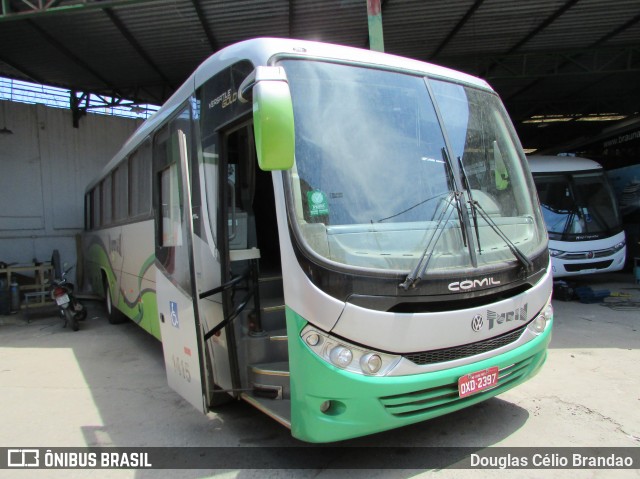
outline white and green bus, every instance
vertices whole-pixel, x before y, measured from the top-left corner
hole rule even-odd
[[[86,190],[85,275],[92,291],[103,295],[111,322],[129,318],[162,341],[169,385],[203,413],[234,398],[246,401],[291,429],[293,437],[312,442],[336,441],[408,425],[464,408],[502,393],[532,377],[544,364],[552,326],[551,289],[547,236],[524,153],[499,98],[483,80],[431,64],[359,49],[297,40],[254,39],[225,48],[206,60],[155,115],[140,127]]]

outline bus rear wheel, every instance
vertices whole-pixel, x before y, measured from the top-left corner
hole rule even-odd
[[[111,288],[105,275],[103,279],[104,283],[104,303],[108,321],[112,324],[119,324],[124,323],[126,319],[124,315],[113,305],[111,292]]]

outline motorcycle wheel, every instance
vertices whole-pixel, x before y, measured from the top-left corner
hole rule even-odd
[[[79,310],[74,307],[75,312],[75,316],[78,321],[83,321],[86,319],[87,315],[87,311],[86,307],[78,302],[75,304],[80,305],[81,310],[80,308]]]
[[[79,329],[79,324],[77,319],[75,315],[71,310],[69,306],[68,308],[65,309],[65,313],[66,321],[70,324],[73,331],[78,331]]]

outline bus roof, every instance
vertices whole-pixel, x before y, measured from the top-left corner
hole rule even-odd
[[[579,157],[559,156],[527,156],[530,169],[532,173],[545,173],[566,172],[579,171],[602,170],[602,166],[595,161],[588,159]]]
[[[270,59],[278,54],[303,58],[348,61],[450,79],[493,91],[489,85],[482,79],[444,67],[398,56],[351,47],[301,40],[273,38],[257,38],[237,43],[222,49],[211,56],[202,63],[165,103],[165,104],[139,127],[101,172],[87,187],[87,191],[94,187],[99,181],[158,127],[203,84],[214,75],[225,68],[241,60],[250,60],[255,66],[267,65]]]

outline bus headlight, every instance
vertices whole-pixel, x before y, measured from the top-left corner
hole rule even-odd
[[[346,368],[351,362],[353,358],[353,353],[347,348],[343,346],[337,346],[331,349],[330,356],[331,361],[336,365],[342,368]]]
[[[319,335],[315,333],[313,333],[306,336],[305,340],[309,346],[316,346],[320,344],[321,343],[321,339]]]
[[[625,241],[624,241],[617,243],[614,247],[614,252],[618,252],[619,251],[623,248],[624,248],[626,244]]]
[[[377,354],[373,353],[368,353],[363,356],[360,360],[360,365],[363,371],[369,374],[373,374],[377,373],[380,369],[382,365],[382,361],[381,357]]]
[[[557,250],[549,248],[549,253],[551,257],[557,257],[565,253],[564,252],[564,251]]]
[[[543,332],[546,327],[547,320],[546,319],[543,315],[538,315],[533,321],[531,324],[531,329],[533,329],[538,334]]]
[[[357,374],[383,376],[393,369],[402,360],[401,356],[363,349],[362,347],[351,344],[343,339],[339,339],[317,329],[311,325],[306,325],[301,334],[301,338],[308,348],[319,357],[325,361],[335,366]]]

